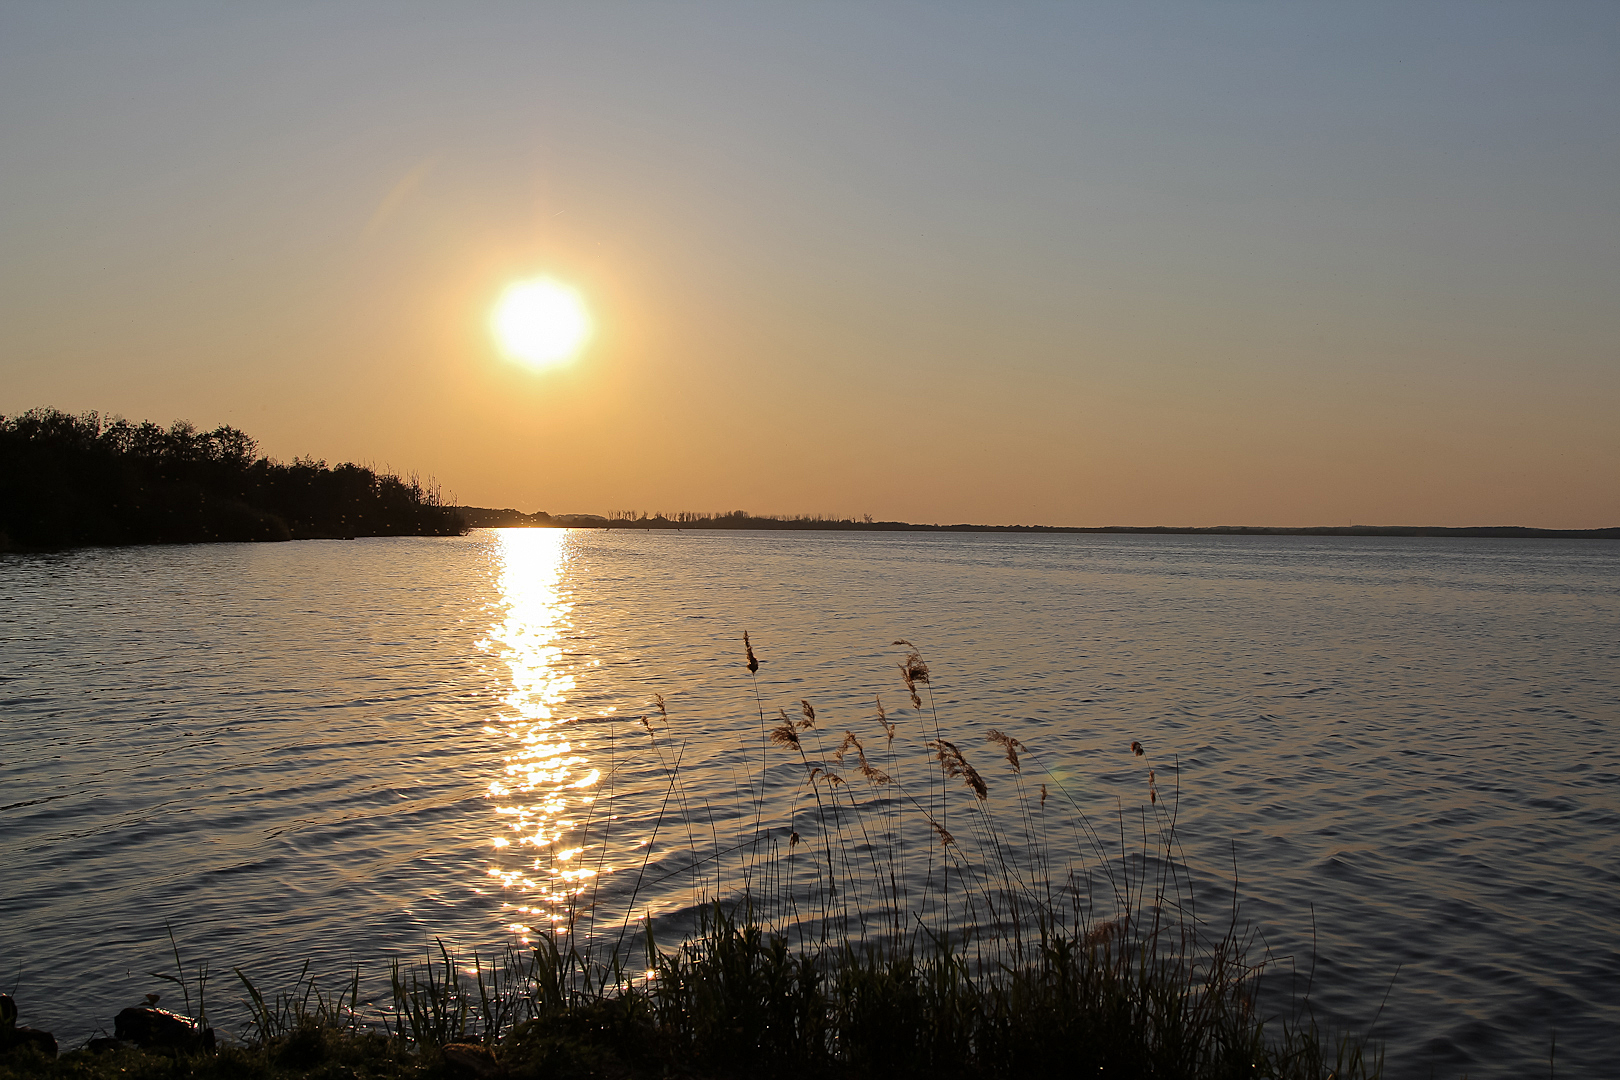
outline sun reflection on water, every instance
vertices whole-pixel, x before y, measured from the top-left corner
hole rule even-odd
[[[574,750],[567,733],[567,695],[576,686],[569,659],[560,644],[572,607],[563,584],[571,550],[570,533],[560,529],[519,529],[499,533],[500,587],[504,607],[484,644],[508,669],[498,730],[508,736],[510,749],[503,757],[502,775],[487,787],[501,831],[490,840],[496,856],[487,871],[508,893],[509,928],[526,944],[537,929],[566,921],[566,913],[595,870],[579,865],[582,848],[559,844],[577,824],[571,815],[590,804],[601,774]]]

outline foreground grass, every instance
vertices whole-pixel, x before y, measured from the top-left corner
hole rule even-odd
[[[328,1077],[695,1078],[769,1077],[1002,1080],[1030,1077],[1150,1077],[1159,1080],[1363,1080],[1381,1075],[1382,1053],[1367,1040],[1325,1034],[1312,1016],[1308,989],[1280,1015],[1264,1015],[1258,1001],[1271,958],[1251,956],[1255,939],[1233,903],[1216,918],[1201,912],[1176,837],[1174,799],[1160,800],[1157,773],[1139,742],[1128,751],[1145,771],[1147,803],[1138,815],[1142,847],[1126,855],[1122,811],[1120,844],[1107,845],[1072,797],[1023,742],[997,730],[982,734],[1006,762],[1006,775],[986,778],[941,731],[929,667],[907,641],[899,668],[919,736],[878,706],[865,743],[854,730],[827,734],[809,701],[769,722],[756,696],[761,754],[754,819],[739,844],[705,849],[686,814],[691,866],[711,866],[710,897],[695,932],[668,948],[657,943],[638,875],[619,908],[595,881],[570,893],[567,923],[491,960],[456,956],[445,946],[420,965],[390,964],[389,1007],[362,1006],[359,971],[334,991],[318,986],[306,967],[290,986],[265,992],[237,968],[251,1018],[239,1044],[198,1055],[123,1048],[47,1059],[27,1050],[0,1057],[0,1078]],[[793,759],[804,776],[790,808],[786,847],[771,839],[763,764],[772,751]],[[664,754],[653,722],[637,718],[668,777],[664,805],[687,804],[677,753]],[[205,964],[189,979],[176,946],[174,984],[204,1013]],[[904,889],[906,857],[928,872],[920,893]],[[894,745],[910,737],[922,753],[911,773]],[[667,736],[671,725],[661,696],[655,703]],[[745,637],[749,676],[760,667]]]
[[[183,1078],[234,1080],[301,1078],[429,1078],[459,1076],[441,1057],[423,1053],[380,1034],[361,1036],[312,1030],[264,1047],[226,1046],[214,1054],[190,1056],[136,1049],[111,1050],[100,1054],[78,1049],[50,1060],[34,1051],[21,1051],[0,1057],[0,1080],[51,1078],[95,1080],[179,1080]]]
[[[308,980],[267,999],[243,976],[254,1015],[244,1043],[197,1055],[143,1050],[74,1051],[52,1061],[28,1049],[0,1057],[0,1078],[420,1078],[476,1076],[590,1078],[797,1076],[841,1078],[1103,1076],[1206,1080],[1259,1076],[1281,1080],[1376,1077],[1382,1063],[1358,1041],[1325,1039],[1307,1015],[1268,1024],[1254,1011],[1254,978],[1230,935],[1190,954],[1181,938],[1110,923],[1079,939],[1055,930],[1031,945],[1029,964],[978,970],[944,940],[901,951],[843,945],[802,950],[715,905],[701,935],[667,955],[654,952],[655,976],[588,984],[576,955],[559,951],[553,938],[531,953],[510,949],[500,963],[469,962],[442,950],[439,963],[393,970],[394,1007],[379,1029],[361,1021],[351,992],[328,996]]]

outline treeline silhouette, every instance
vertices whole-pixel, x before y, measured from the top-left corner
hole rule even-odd
[[[656,512],[650,516],[646,512],[620,511],[609,513],[608,518],[614,527],[663,527],[835,529],[877,524],[869,513],[860,517],[819,514],[773,515],[755,515],[743,509],[727,512]]]
[[[399,535],[457,535],[467,530],[460,515],[443,501],[437,487],[347,462],[334,467],[305,456],[286,464],[260,455],[257,441],[230,425],[203,432],[183,420],[168,426],[43,408],[0,419],[0,550],[46,550],[77,546],[280,540]]]
[[[589,529],[690,530],[783,530],[887,532],[1089,533],[1244,536],[1406,537],[1529,539],[1620,539],[1620,528],[1576,530],[1545,529],[1517,526],[1452,527],[1408,526],[1363,526],[1281,527],[1249,526],[1170,527],[943,524],[922,524],[874,519],[869,513],[859,518],[809,514],[793,515],[758,515],[742,510],[727,512],[657,512],[617,511],[608,515],[528,513],[509,508],[501,509],[462,506],[456,508],[470,528],[553,527]]]
[[[675,529],[798,530],[817,531],[838,530],[883,531],[931,529],[935,526],[915,526],[900,522],[876,522],[870,514],[858,518],[813,514],[791,515],[755,515],[743,510],[727,512],[656,512],[616,511],[606,515],[554,515],[541,511],[529,515],[513,509],[457,507],[468,525],[473,528],[546,527],[615,529]]]

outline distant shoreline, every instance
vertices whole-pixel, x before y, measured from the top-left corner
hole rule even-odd
[[[891,521],[753,516],[741,512],[707,517],[685,516],[681,519],[624,516],[525,514],[514,509],[464,507],[455,507],[469,528],[507,528],[518,527],[658,530],[766,530],[791,531],[1047,533],[1255,536],[1435,537],[1558,539],[1620,539],[1620,527],[1583,530],[1543,529],[1518,526],[1449,527],[1427,526],[1329,526],[1301,527],[1219,526],[1208,527],[1136,526],[1076,527],[1036,525],[919,524]]]

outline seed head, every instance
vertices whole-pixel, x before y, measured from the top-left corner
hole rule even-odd
[[[930,680],[930,670],[918,652],[911,652],[902,665],[908,677],[908,681],[913,681],[917,683],[928,684]]]
[[[884,727],[886,732],[888,742],[891,746],[896,734],[897,725],[888,721],[884,707],[882,705],[880,698],[875,697],[875,701],[877,706],[877,718]]]
[[[875,785],[882,785],[890,782],[892,778],[886,773],[881,770],[871,766],[863,761],[860,767],[861,774],[871,783]]]
[[[909,694],[914,708],[920,709],[922,705],[917,688],[918,684],[929,684],[929,670],[918,651],[914,648],[899,665],[903,682]],[[910,644],[907,642],[896,642],[896,644]]]
[[[987,799],[988,789],[982,778],[952,742],[942,739],[926,744],[934,750],[938,761],[945,775],[950,778],[960,778],[969,789],[982,801]]]
[[[1018,753],[1019,749],[1028,749],[1020,741],[993,729],[987,736],[988,740],[1003,747],[1009,762],[1015,773],[1021,773],[1021,765]]]

